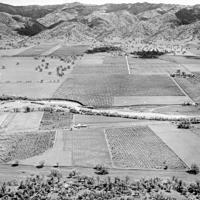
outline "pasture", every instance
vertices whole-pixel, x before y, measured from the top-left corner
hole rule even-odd
[[[112,159],[114,166],[122,168],[148,168],[152,169],[155,168],[159,169],[163,169],[166,164],[170,169],[183,169],[187,167],[166,144],[147,126],[134,126],[136,127],[117,128],[105,129],[105,133],[109,146],[112,155]]]
[[[55,58],[44,58],[22,57],[2,57],[0,61],[0,95],[4,94],[7,95],[15,95],[33,97],[51,97],[62,81],[66,80],[65,79],[71,71],[71,61],[70,57],[68,63],[62,60]]]

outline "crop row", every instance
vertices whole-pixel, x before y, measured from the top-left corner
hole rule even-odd
[[[46,131],[48,132],[40,132],[20,133],[21,134],[16,133],[13,135],[8,135],[7,138],[2,139],[1,137],[0,142],[2,147],[3,146],[4,147],[1,153],[1,160],[5,162],[12,161],[10,160],[17,159],[24,159],[41,154],[42,153],[53,146],[53,142],[55,138],[55,132],[51,131]]]
[[[117,167],[142,168],[163,168],[166,164],[170,168],[179,168],[183,169],[187,166],[177,157],[173,151],[169,149],[167,145],[157,136],[155,134],[149,127],[145,126],[141,127],[140,125],[136,127],[130,127],[122,128],[108,129],[105,131],[108,141],[112,155],[113,162]]]
[[[62,129],[69,129],[71,127],[73,119],[73,114],[72,114],[69,112],[53,112],[45,111],[42,118],[40,125],[40,129],[43,130]]]

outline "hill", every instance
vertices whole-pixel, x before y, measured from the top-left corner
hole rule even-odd
[[[49,39],[56,38],[74,42],[87,41],[113,42],[128,41],[134,40],[137,38],[147,41],[166,40],[179,40],[189,41],[199,39],[200,6],[198,5],[192,7],[186,6],[166,4],[137,3],[133,4],[116,4],[94,5],[87,5],[75,2],[61,5],[49,6],[32,6],[16,7],[4,4],[0,4],[0,11],[10,17],[11,26],[4,23],[0,25],[6,29],[9,33],[10,29],[18,32],[18,34],[32,36],[31,40]]]

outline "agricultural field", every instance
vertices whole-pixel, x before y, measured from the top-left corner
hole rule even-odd
[[[90,55],[86,55],[88,56],[84,56],[78,65],[76,65],[72,73],[75,74],[116,74],[128,74],[128,71],[126,62],[124,57],[113,57],[96,55],[92,56]],[[118,63],[114,63],[114,60],[119,60],[119,62]]]
[[[7,83],[13,84],[16,83],[42,83],[40,82],[54,83],[61,82],[67,76],[58,76],[57,71],[57,67],[61,66],[66,69],[65,74],[67,74],[71,71],[67,69],[69,64],[57,58],[40,58],[34,57],[36,58],[30,57],[2,57],[0,61],[0,84]]]
[[[29,113],[16,113],[16,114],[9,123],[6,128],[8,132],[15,131],[13,132],[20,131],[37,131],[39,129],[41,118],[42,120],[43,112],[31,112]]]
[[[113,105],[114,97],[139,96],[184,96],[180,90],[175,84],[168,76],[162,75],[151,75],[147,76],[141,75],[133,76],[135,75],[118,75],[114,74],[110,75],[92,75],[94,76],[86,75],[74,75],[64,81],[55,93],[53,97],[71,99],[79,101],[84,104],[99,107],[109,107]]]
[[[114,97],[114,101],[113,106],[114,106],[118,107],[124,105],[122,106],[139,105],[178,105],[182,104],[186,102],[188,102],[192,103],[192,101],[186,96],[165,96],[162,98],[159,96],[123,96],[121,97]]]
[[[169,123],[165,123],[167,124],[157,125],[159,124],[149,125],[149,126],[159,138],[169,146],[169,148],[173,150],[180,159],[190,167],[193,163],[196,163],[199,167],[200,163],[200,156],[199,158],[200,151],[199,147],[200,143],[199,135],[195,134],[200,130],[198,128],[186,129],[177,129],[176,125]]]
[[[76,166],[92,166],[92,167],[98,164],[104,165],[105,166],[109,166],[111,165],[110,158],[107,146],[104,135],[102,129],[88,129],[84,130],[76,130],[70,133],[69,132],[66,134],[70,134],[70,138],[68,142],[67,140],[65,146],[67,147],[71,141],[72,150],[73,164]]]
[[[87,50],[89,46],[85,45],[73,45],[71,46],[63,46],[52,53],[51,55],[56,56],[70,56],[83,55],[86,50]]]
[[[199,77],[189,78],[182,78],[177,77],[173,79],[177,80],[176,81],[185,92],[197,103],[199,103],[200,101],[200,84]]]
[[[68,129],[72,126],[73,120],[73,114],[69,112],[53,112],[45,111],[42,117],[42,119],[40,125],[40,129],[43,130],[63,129]]]
[[[2,57],[0,61],[0,95],[4,94],[7,95],[13,95],[33,97],[51,97],[62,81],[64,81],[68,75],[71,71],[73,66],[73,59],[68,57],[64,60],[61,59],[48,57],[49,58],[39,57],[41,58],[35,57],[11,57],[13,58],[7,57]]]
[[[46,44],[42,44],[35,46],[31,47],[33,48],[26,49],[26,50],[21,52],[16,55],[17,56],[25,56],[30,57],[35,56],[39,56],[49,50],[57,45],[56,43],[44,43]]]
[[[0,139],[0,147],[1,145],[0,153],[1,151],[0,158],[0,162],[8,162],[13,160],[24,159],[43,153],[43,152],[52,147],[55,136],[55,132],[49,131],[45,131],[41,132],[35,131],[37,132],[24,132],[8,134],[8,133],[1,134]]]
[[[105,129],[105,133],[109,146],[111,153],[114,166],[122,168],[148,168],[152,169],[155,168],[159,169],[163,169],[166,164],[170,169],[185,169],[186,165],[156,134],[147,126],[135,126],[133,127],[117,128]]]
[[[98,164],[102,164],[110,167],[110,158],[103,131],[102,129],[87,129],[85,130],[76,130],[72,131],[64,130],[60,130],[56,131],[55,141],[53,147],[49,150],[40,155],[19,161],[24,164],[35,165],[42,160],[44,160],[46,165],[51,166],[56,165],[54,164],[59,163],[59,166],[86,166],[93,167]]]

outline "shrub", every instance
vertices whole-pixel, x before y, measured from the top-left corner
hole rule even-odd
[[[182,129],[187,129],[191,128],[191,126],[190,122],[186,121],[184,121],[180,122],[177,126],[177,128]]]
[[[10,165],[13,167],[17,167],[19,165],[19,161],[18,160],[14,160],[16,161],[12,161],[14,162]]]
[[[36,168],[43,168],[45,163],[45,161],[40,161],[38,165],[37,164]]]
[[[191,173],[196,175],[197,173],[198,175],[200,171],[198,165],[194,163],[194,164],[191,165],[190,172]]]
[[[104,175],[108,174],[108,172],[107,168],[103,166],[98,164],[99,165],[97,165],[93,168],[97,171],[94,172],[99,175]]]

